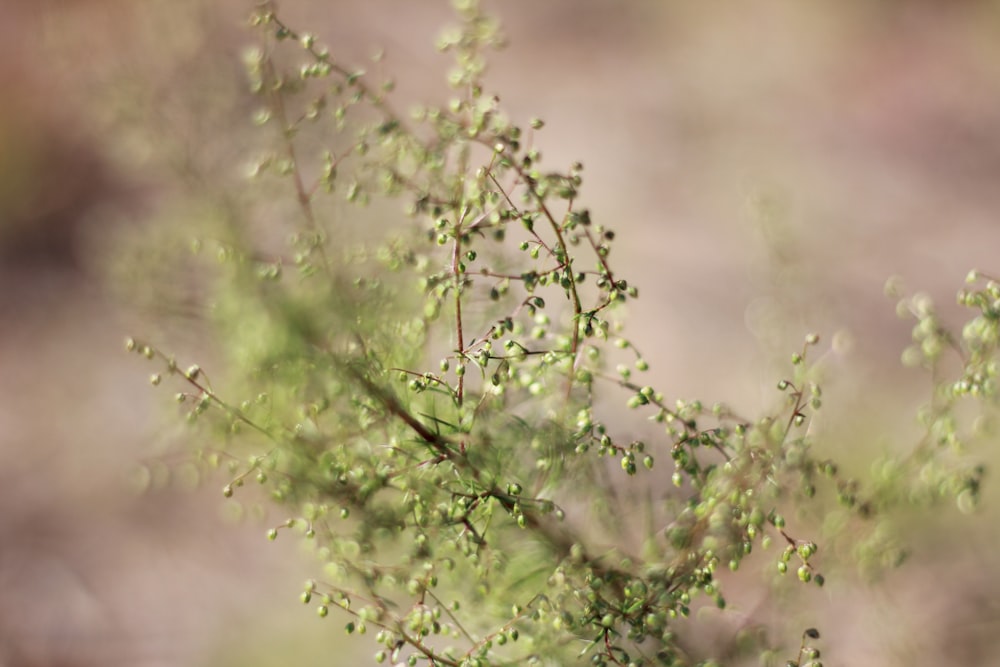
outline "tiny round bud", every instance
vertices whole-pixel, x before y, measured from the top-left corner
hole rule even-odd
[[[278,533],[277,529],[276,528],[272,528],[268,530],[267,537],[268,540],[272,541],[276,540]]]

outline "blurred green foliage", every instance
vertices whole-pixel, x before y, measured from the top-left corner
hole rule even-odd
[[[224,496],[239,496],[250,481],[262,485],[288,518],[268,531],[270,540],[291,532],[313,542],[323,571],[309,579],[301,598],[321,615],[340,617],[348,634],[370,632],[378,644],[376,662],[454,665],[535,664],[721,664],[756,655],[819,667],[818,630],[776,640],[756,621],[710,651],[687,638],[706,610],[727,608],[729,583],[746,584],[743,562],[761,550],[780,576],[792,571],[801,583],[824,586],[826,568],[854,562],[873,573],[901,564],[908,553],[892,525],[901,510],[953,501],[963,513],[976,509],[985,468],[969,450],[992,433],[1000,288],[991,277],[975,273],[960,300],[974,315],[960,335],[949,331],[925,296],[900,300],[900,313],[916,320],[904,363],[927,370],[933,398],[918,416],[924,433],[913,446],[873,464],[870,475],[847,475],[840,460],[819,451],[809,425],[825,399],[812,359],[825,342],[810,334],[776,383],[775,408],[758,417],[697,400],[673,400],[642,380],[657,350],[640,352],[619,321],[622,304],[638,302],[638,289],[614,268],[614,233],[578,204],[584,166],[545,168],[536,141],[545,123],[514,124],[482,84],[488,49],[502,42],[499,26],[472,2],[455,3],[461,26],[445,32],[437,47],[454,55],[451,102],[400,112],[392,99],[393,83],[336,59],[316,36],[297,31],[265,4],[253,17],[261,42],[245,55],[251,90],[261,104],[253,119],[276,138],[249,170],[258,199],[226,200],[212,215],[212,232],[196,240],[197,257],[215,256],[195,268],[222,371],[185,364],[146,337],[129,339],[128,348],[158,363],[152,383],[177,382],[175,398],[199,433],[198,461],[229,471]],[[405,216],[385,236],[352,232],[353,211],[341,202],[363,207],[401,201]],[[633,414],[659,425],[656,437],[636,439]],[[604,417],[597,400],[616,395],[627,410]]]

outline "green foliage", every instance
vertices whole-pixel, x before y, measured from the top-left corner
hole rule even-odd
[[[876,464],[872,481],[846,478],[837,462],[815,453],[809,424],[823,397],[810,361],[821,339],[809,334],[776,387],[776,409],[755,419],[695,400],[674,400],[642,380],[650,362],[625,335],[618,317],[639,291],[613,267],[613,233],[577,204],[584,167],[545,168],[535,142],[541,120],[522,128],[504,116],[497,98],[483,91],[484,52],[502,42],[498,27],[471,0],[455,3],[461,26],[442,37],[438,47],[454,56],[451,103],[399,113],[389,98],[393,86],[339,61],[313,36],[295,31],[265,5],[252,18],[261,41],[246,57],[252,89],[263,105],[253,118],[275,136],[276,147],[252,168],[252,179],[283,178],[298,221],[286,244],[251,229],[236,229],[227,240],[202,240],[219,256],[213,318],[224,357],[217,389],[199,365],[186,366],[148,342],[130,339],[127,348],[158,363],[152,385],[174,378],[183,388],[174,395],[206,444],[198,454],[208,467],[229,462],[226,499],[254,480],[289,518],[266,533],[271,540],[297,535],[313,542],[323,572],[309,579],[300,599],[322,617],[341,618],[348,633],[370,633],[378,644],[375,662],[464,666],[541,664],[668,665],[715,664],[690,647],[682,619],[706,607],[726,608],[725,579],[755,551],[777,544],[768,557],[779,574],[795,571],[798,585],[824,586],[816,515],[826,513],[843,535],[863,535],[856,554],[869,566],[895,565],[906,552],[885,542],[877,520],[901,505],[954,500],[964,512],[976,505],[984,470],[965,455],[965,448],[989,423],[978,417],[968,431],[960,401],[996,402],[999,283],[976,273],[959,301],[977,312],[960,337],[949,334],[925,298],[902,300],[900,311],[915,318],[914,344],[903,360],[929,370],[935,392],[920,417],[927,434],[909,451]],[[409,219],[375,241],[348,243],[351,213],[332,214],[334,199],[361,206],[400,201]],[[660,435],[647,441],[633,439],[634,423],[603,416],[597,397],[617,396],[636,418],[656,422]],[[791,665],[819,667],[818,632],[809,628]],[[763,639],[746,650],[772,649]]]

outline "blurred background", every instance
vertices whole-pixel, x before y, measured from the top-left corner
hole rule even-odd
[[[510,0],[489,5],[504,23],[511,47],[495,56],[487,82],[516,121],[541,116],[548,124],[536,142],[550,167],[585,163],[585,200],[597,220],[618,231],[617,263],[642,290],[629,330],[657,374],[655,384],[680,397],[727,401],[748,415],[776,404],[774,385],[807,331],[827,340],[827,391],[820,426],[859,469],[917,432],[913,414],[930,389],[925,377],[898,364],[911,325],[896,318],[882,287],[890,275],[938,300],[945,318],[960,327],[964,316],[953,298],[969,268],[1000,271],[1000,4],[992,0],[708,3],[583,0]],[[252,3],[227,0],[0,0],[0,555],[0,667],[255,665],[352,664],[372,654],[368,638],[346,640],[340,624],[320,620],[296,600],[311,565],[291,540],[266,543],[263,520],[221,497],[222,477],[200,486],[181,462],[159,462],[185,434],[169,409],[169,395],[149,387],[149,369],[121,350],[126,334],[166,340],[180,356],[212,355],[193,309],[200,285],[173,265],[139,275],[129,270],[178,229],[211,214],[210,196],[244,191],[243,164],[271,136],[253,128],[241,54],[254,41],[245,24]],[[1000,580],[995,573],[1000,536],[996,479],[989,479],[983,511],[968,517],[949,507],[934,516],[905,518],[902,531],[915,549],[911,563],[872,586],[847,578],[810,594],[801,627],[821,626],[826,665],[996,664],[1000,659]],[[446,1],[288,0],[281,10],[288,23],[317,34],[341,60],[362,62],[384,47],[384,71],[397,75],[397,106],[445,100],[447,59],[435,53],[432,41],[451,17]],[[758,602],[750,590],[732,614],[749,613]],[[166,325],[162,304],[179,309]],[[997,462],[995,445],[982,455]]]

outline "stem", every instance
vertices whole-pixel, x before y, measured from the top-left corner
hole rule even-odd
[[[314,243],[310,245],[310,250],[315,248],[319,254],[325,272],[329,272],[331,268],[325,250],[325,235],[317,220],[312,204],[312,198],[304,183],[293,138],[294,124],[289,123],[288,116],[280,83],[281,79],[276,70],[270,55],[264,59],[265,75],[265,87],[271,91],[269,96],[272,109],[281,127],[282,138],[287,159],[291,165],[291,174],[297,201],[308,226],[316,235]]]
[[[548,221],[556,237],[559,250],[563,257],[562,262],[565,266],[564,270],[569,282],[568,292],[573,303],[573,314],[572,339],[570,351],[573,357],[573,361],[569,373],[565,397],[569,400],[575,378],[575,371],[579,357],[580,337],[580,317],[583,311],[574,273],[570,253],[560,226],[547,206],[542,196],[538,193],[531,180],[520,166],[515,166],[518,173],[529,186],[529,191],[534,198],[540,210]]]
[[[466,352],[464,340],[464,333],[462,317],[462,274],[459,267],[460,261],[462,225],[463,219],[459,218],[454,229],[454,239],[452,257],[452,271],[454,278],[455,304],[455,321],[457,348],[460,356],[464,356]],[[457,396],[458,408],[462,407],[464,399],[464,374],[458,375]]]

